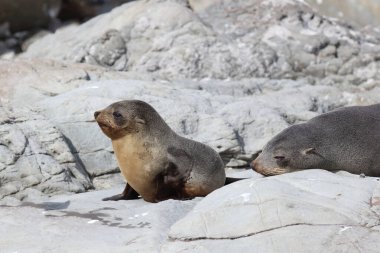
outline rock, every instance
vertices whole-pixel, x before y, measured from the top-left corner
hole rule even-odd
[[[77,161],[72,153],[64,138],[56,128],[48,120],[32,111],[25,110],[9,111],[1,106],[0,108],[0,183],[0,200],[7,196],[11,196],[21,200],[29,200],[38,198],[44,195],[50,196],[55,194],[67,192],[83,192],[92,187],[92,184],[88,175],[84,169]]]
[[[311,170],[265,178],[254,178],[236,182],[213,192],[207,197],[184,201],[169,200],[158,203],[148,203],[141,199],[128,201],[104,202],[99,199],[121,192],[123,185],[111,189],[66,196],[55,196],[41,201],[15,202],[9,201],[9,206],[0,206],[0,235],[0,243],[4,252],[55,252],[59,251],[70,252],[76,251],[97,253],[106,251],[119,252],[222,252],[245,251],[250,252],[254,249],[261,252],[306,252],[376,252],[379,245],[379,212],[377,200],[379,196],[380,183],[378,178],[360,178],[356,176],[342,176],[319,170]],[[21,243],[17,238],[24,238]],[[47,240],[39,240],[42,236]]]
[[[196,250],[201,250],[209,252],[230,252],[231,250],[248,251],[253,248],[261,252],[275,252],[290,249],[294,252],[301,252],[308,248],[312,252],[359,251],[376,252],[376,247],[380,245],[377,239],[380,233],[378,229],[379,223],[378,214],[372,211],[373,207],[368,201],[377,191],[380,184],[376,178],[351,178],[339,176],[329,172],[317,170],[310,170],[261,179],[249,179],[235,183],[213,192],[205,198],[190,212],[182,219],[175,223],[170,229],[169,236],[175,243],[168,243],[162,248],[164,252],[172,252]],[[355,250],[348,245],[352,238],[359,238],[355,243]]]
[[[374,191],[370,201],[371,206],[372,206],[371,210],[375,212],[378,215],[380,215],[380,184],[378,184]],[[379,178],[375,179],[379,182],[380,180]]]
[[[241,80],[245,78],[262,77],[273,79],[283,78],[296,79],[307,77],[315,82],[328,82],[334,74],[342,78],[333,81],[346,82],[357,85],[364,83],[368,78],[355,70],[372,66],[371,78],[378,79],[380,74],[378,64],[380,53],[379,38],[375,32],[361,32],[343,23],[322,16],[300,1],[292,0],[279,2],[267,0],[231,1],[221,1],[211,0],[201,4],[197,1],[189,1],[191,9],[182,1],[161,1],[151,0],[133,2],[123,5],[104,15],[95,18],[77,27],[66,28],[33,43],[21,57],[34,57],[39,56],[59,60],[68,60],[72,62],[82,62],[109,67],[117,70],[134,71],[165,80],[196,79],[208,78]]]
[[[144,80],[149,78],[129,72],[130,73],[124,73],[112,71],[104,68],[83,64],[69,64],[64,62],[60,62],[48,60],[33,59],[31,60],[0,60],[0,79],[1,83],[0,90],[0,95],[3,103],[8,103],[16,107],[20,104],[24,104],[28,106],[34,106],[35,103],[47,97],[53,97],[64,92],[74,89],[89,81],[113,79],[140,79]]]
[[[246,167],[250,165],[248,163],[247,165],[247,161],[235,159],[236,158],[232,158],[226,165],[226,167]]]
[[[227,168],[226,171],[226,176],[228,177],[244,179],[247,178],[260,178],[264,177],[264,176],[252,170],[251,168],[245,169],[237,168],[239,169],[233,168]]]
[[[356,26],[367,26],[365,25],[378,26],[380,23],[379,15],[380,9],[380,5],[378,1],[374,0],[348,0],[344,1],[330,0],[307,0],[307,2],[316,9],[322,14],[342,20]]]
[[[173,223],[184,216],[200,200],[180,201],[170,200],[155,204],[149,203],[139,200],[113,202],[102,202],[101,199],[122,191],[121,187],[110,190],[93,192],[69,196],[57,196],[42,202],[25,202],[20,206],[12,207],[0,206],[0,221],[2,225],[0,229],[0,243],[2,252],[74,252],[79,250],[84,253],[91,252],[156,252],[165,241],[167,232]],[[21,243],[19,238],[24,238]],[[42,236],[47,240],[41,240]]]

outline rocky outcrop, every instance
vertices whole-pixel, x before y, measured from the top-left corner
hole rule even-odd
[[[80,26],[67,28],[45,37],[33,44],[23,57],[42,57],[75,62],[85,62],[108,67],[118,70],[143,72],[159,79],[171,80],[187,78],[239,79],[255,77],[282,78],[296,79],[307,76],[316,82],[331,83],[349,82],[356,85],[364,83],[369,79],[378,79],[379,75],[378,59],[380,55],[379,39],[374,35],[361,33],[338,21],[326,18],[316,13],[308,6],[300,1],[270,1],[266,0],[234,1],[208,1],[209,7],[204,7],[205,3],[199,7],[198,1],[190,1],[190,5],[195,11],[190,10],[184,1],[138,1],[126,4],[103,16],[99,16]]]
[[[21,200],[30,200],[35,198],[39,198],[43,195],[52,195],[67,192],[83,192],[91,187],[90,178],[69,147],[65,138],[58,130],[58,129],[42,116],[35,114],[31,110],[17,111],[13,110],[9,111],[0,106],[0,193],[1,199],[11,195]]]

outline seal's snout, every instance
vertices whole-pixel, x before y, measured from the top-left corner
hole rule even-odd
[[[250,164],[251,169],[255,171],[257,170],[255,168],[256,160],[253,160]]]
[[[100,113],[100,111],[96,111],[94,114],[94,118],[97,119],[97,118]]]

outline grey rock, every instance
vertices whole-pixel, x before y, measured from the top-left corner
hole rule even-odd
[[[237,159],[233,158],[226,164],[226,167],[246,167],[250,165],[247,162],[247,161]]]
[[[139,200],[112,202],[102,202],[101,198],[118,193],[122,187],[107,190],[69,196],[58,196],[41,201],[17,203],[13,203],[13,207],[1,206],[0,211],[0,221],[2,225],[0,229],[0,242],[2,252],[79,252],[159,252],[160,247],[167,239],[166,234],[172,224],[186,214],[200,199],[196,199],[188,201],[178,201],[170,200],[155,204],[149,203]],[[41,240],[42,236],[48,240]],[[19,238],[24,238],[21,243]]]
[[[115,69],[143,73],[161,79],[168,80],[212,78],[217,79],[241,79],[254,77],[285,78],[295,79],[305,77],[318,81],[334,75],[342,76],[341,82],[348,82],[358,85],[367,80],[355,70],[359,68],[366,68],[373,64],[371,76],[379,78],[378,61],[380,53],[379,38],[375,32],[356,30],[341,22],[321,16],[301,1],[294,0],[278,2],[267,0],[229,1],[207,1],[201,4],[197,1],[189,1],[193,11],[186,6],[184,1],[163,1],[151,0],[132,2],[119,7],[107,14],[95,18],[77,27],[66,28],[33,43],[22,57],[31,57],[42,56],[46,58],[76,62],[85,62]]]
[[[81,64],[76,64],[39,59],[23,60],[18,59],[14,60],[0,60],[0,78],[1,82],[0,93],[3,103],[10,103],[12,107],[18,107],[21,103],[27,107],[32,108],[36,102],[48,97],[53,97],[57,95],[76,88],[90,81],[116,79],[133,79],[150,80],[151,78],[141,75],[137,75],[132,72],[117,72],[104,68],[91,65]]]
[[[169,200],[158,203],[149,203],[142,200],[111,202],[99,201],[105,197],[120,192],[124,186],[119,186],[112,189],[71,195],[54,196],[43,200],[32,200],[25,202],[18,202],[7,197],[7,206],[0,207],[0,229],[2,250],[6,252],[74,252],[78,251],[98,253],[107,251],[118,252],[230,252],[234,251],[287,252],[376,252],[379,246],[379,194],[380,184],[377,178],[360,178],[356,175],[338,175],[325,171],[311,170],[273,177],[247,179],[216,190],[207,197],[184,201]],[[18,238],[24,238],[21,244]]]
[[[45,195],[50,196],[58,193],[69,192],[82,192],[93,186],[88,175],[76,160],[60,132],[45,118],[31,111],[25,110],[10,111],[4,107],[0,107],[0,150],[1,154],[0,159],[0,199],[10,196],[23,200],[36,198],[32,196],[41,196]]]
[[[347,246],[352,237],[361,238],[355,242],[355,248],[348,251],[357,252],[375,252],[378,245],[379,227],[378,215],[373,210],[373,206],[367,201],[375,196],[380,182],[375,178],[350,178],[319,170],[311,170],[260,179],[249,179],[232,184],[210,194],[182,219],[175,223],[171,228],[169,236],[176,243],[165,245],[164,252],[190,251],[196,249],[202,249],[208,252],[228,252],[233,249],[247,250],[254,248],[264,252],[275,252],[291,248],[293,252],[301,252],[308,248],[310,252],[318,252],[325,251],[332,252],[348,250]]]
[[[368,252],[375,253],[379,244],[377,240],[379,235],[377,230],[358,226],[356,227],[341,225],[313,225],[301,224],[296,226],[287,226],[270,231],[250,236],[232,240],[228,239],[222,240],[199,240],[191,242],[176,242],[166,245],[162,248],[162,252],[235,252],[250,252],[253,250],[260,252],[267,252],[271,253],[292,251],[290,252],[309,252],[316,253],[324,251],[333,252]],[[351,243],[352,238],[358,238],[353,247]]]
[[[84,61],[92,64],[101,66],[112,67],[116,70],[122,70],[126,68],[127,62],[127,51],[124,40],[116,30],[109,30],[99,39],[90,44],[87,50],[89,54],[85,57]]]
[[[243,179],[248,178],[261,178],[264,176],[254,171],[250,168],[246,169],[236,168],[226,168],[226,175],[227,177]]]
[[[365,26],[367,25],[376,26],[380,24],[380,20],[378,15],[380,11],[380,5],[378,1],[374,0],[335,0],[325,0],[321,1],[317,0],[305,0],[307,2],[322,14],[342,20],[356,26]]]
[[[94,186],[95,189],[108,189],[112,188],[116,185],[121,185],[125,186],[125,180],[119,172],[119,170],[116,172],[118,173],[106,174],[99,176],[94,177],[92,182]]]

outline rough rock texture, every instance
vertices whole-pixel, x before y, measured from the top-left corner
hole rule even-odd
[[[380,185],[378,179],[347,175],[338,175],[328,172],[316,170],[311,170],[273,177],[258,179],[249,179],[235,183],[214,192],[203,199],[199,198],[189,201],[168,200],[157,204],[148,203],[141,200],[114,202],[100,202],[99,199],[120,192],[121,188],[100,191],[69,196],[58,196],[38,203],[24,202],[21,206],[9,207],[1,206],[0,211],[0,234],[5,235],[0,237],[0,244],[3,252],[90,252],[94,253],[107,251],[114,252],[256,252],[377,252],[380,244],[378,239],[380,235],[379,218],[380,213],[379,196]],[[18,238],[24,238],[21,244]]]
[[[90,188],[91,184],[89,177],[83,167],[78,163],[63,136],[56,127],[43,117],[30,111],[25,112],[19,111],[8,111],[4,108],[0,106],[0,199],[14,194],[17,199],[28,200],[41,197],[41,195],[52,195],[65,192],[82,192]]]
[[[305,0],[309,3],[315,8],[322,14],[332,17],[338,18],[356,26],[364,26],[368,25],[377,26],[380,24],[379,12],[380,14],[380,5],[379,1],[375,0]]]
[[[185,1],[134,1],[115,9],[111,13],[97,17],[78,27],[71,27],[45,37],[31,45],[23,57],[41,57],[78,62],[84,62],[110,67],[117,70],[132,70],[142,72],[161,79],[206,78],[224,79],[228,78],[239,79],[253,77],[288,78],[312,77],[325,82],[349,82],[355,84],[361,84],[372,78],[379,78],[378,62],[380,54],[379,40],[376,36],[359,32],[342,23],[325,18],[300,1],[277,1],[261,0],[239,1],[211,1],[209,8],[196,8],[194,13],[186,6]]]

